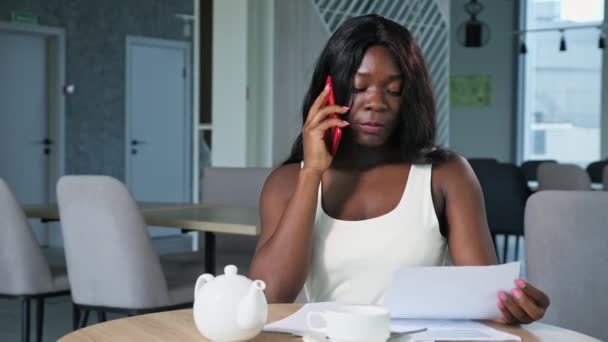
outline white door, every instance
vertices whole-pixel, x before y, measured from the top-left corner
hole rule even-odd
[[[191,201],[191,124],[189,67],[190,53],[189,44],[185,42],[135,37],[127,37],[126,106],[127,125],[126,140],[126,182],[134,197],[139,201],[186,202]],[[176,232],[160,228],[151,230],[153,236],[171,234]]]
[[[40,203],[49,200],[49,165],[54,152],[49,133],[47,87],[47,43],[45,37],[41,35],[21,33],[0,30],[0,175],[12,189],[20,203]],[[35,233],[42,244],[48,243],[48,232],[38,220],[31,220]]]

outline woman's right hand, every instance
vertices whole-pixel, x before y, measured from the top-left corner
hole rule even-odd
[[[342,114],[348,112],[349,108],[336,105],[329,106],[325,106],[330,87],[326,87],[313,103],[308,113],[302,132],[304,155],[304,169],[312,169],[321,173],[328,169],[333,159],[333,157],[328,150],[325,140],[326,131],[332,127],[344,127],[350,124],[346,121],[335,118],[326,118],[333,113]]]

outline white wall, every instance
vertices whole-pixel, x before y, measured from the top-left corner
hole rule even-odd
[[[485,9],[479,14],[479,19],[489,25],[491,33],[491,38],[487,46],[479,48],[465,48],[457,42],[457,33],[459,25],[469,19],[463,8],[466,0],[453,0],[451,4],[451,39],[450,66],[452,75],[483,74],[491,75],[492,83],[491,106],[482,108],[450,108],[450,147],[468,157],[494,157],[501,161],[514,161],[515,145],[515,134],[516,98],[514,90],[516,59],[514,52],[513,37],[512,33],[515,29],[516,15],[515,10],[516,0],[484,1]]]
[[[248,38],[247,42],[248,62],[247,76],[248,98],[247,125],[248,129],[246,166],[272,166],[272,155],[273,123],[272,119],[273,113],[272,91],[273,87],[274,41],[274,0],[248,0]]]
[[[323,25],[311,1],[307,0],[280,0],[275,2],[274,69],[274,88],[273,165],[279,164],[288,157],[291,146],[301,129],[302,123],[302,117],[301,108],[304,96],[309,85],[317,58],[329,37],[329,33]]]
[[[212,166],[276,166],[288,156],[291,146],[301,128],[301,104],[310,80],[318,54],[329,37],[315,11],[311,1],[293,0],[214,0],[212,119],[213,131]]]
[[[246,96],[247,88],[247,0],[216,0],[213,4],[213,18],[212,85],[212,159],[212,166],[245,166],[247,162],[247,105]]]

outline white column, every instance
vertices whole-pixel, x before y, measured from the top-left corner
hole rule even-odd
[[[247,4],[247,0],[215,0],[213,4],[213,18],[212,85],[212,121],[213,125],[212,144],[212,166],[224,166],[241,167],[246,166],[247,158],[247,97]]]

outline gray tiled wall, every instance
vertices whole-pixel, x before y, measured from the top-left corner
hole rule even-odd
[[[76,93],[66,99],[66,173],[75,174],[107,174],[124,181],[125,92],[125,35],[132,35],[179,40],[184,40],[182,22],[174,16],[175,12],[193,14],[193,0],[0,0],[0,20],[9,22],[12,10],[26,11],[39,16],[41,25],[65,28],[66,34],[66,82],[76,84]]]

